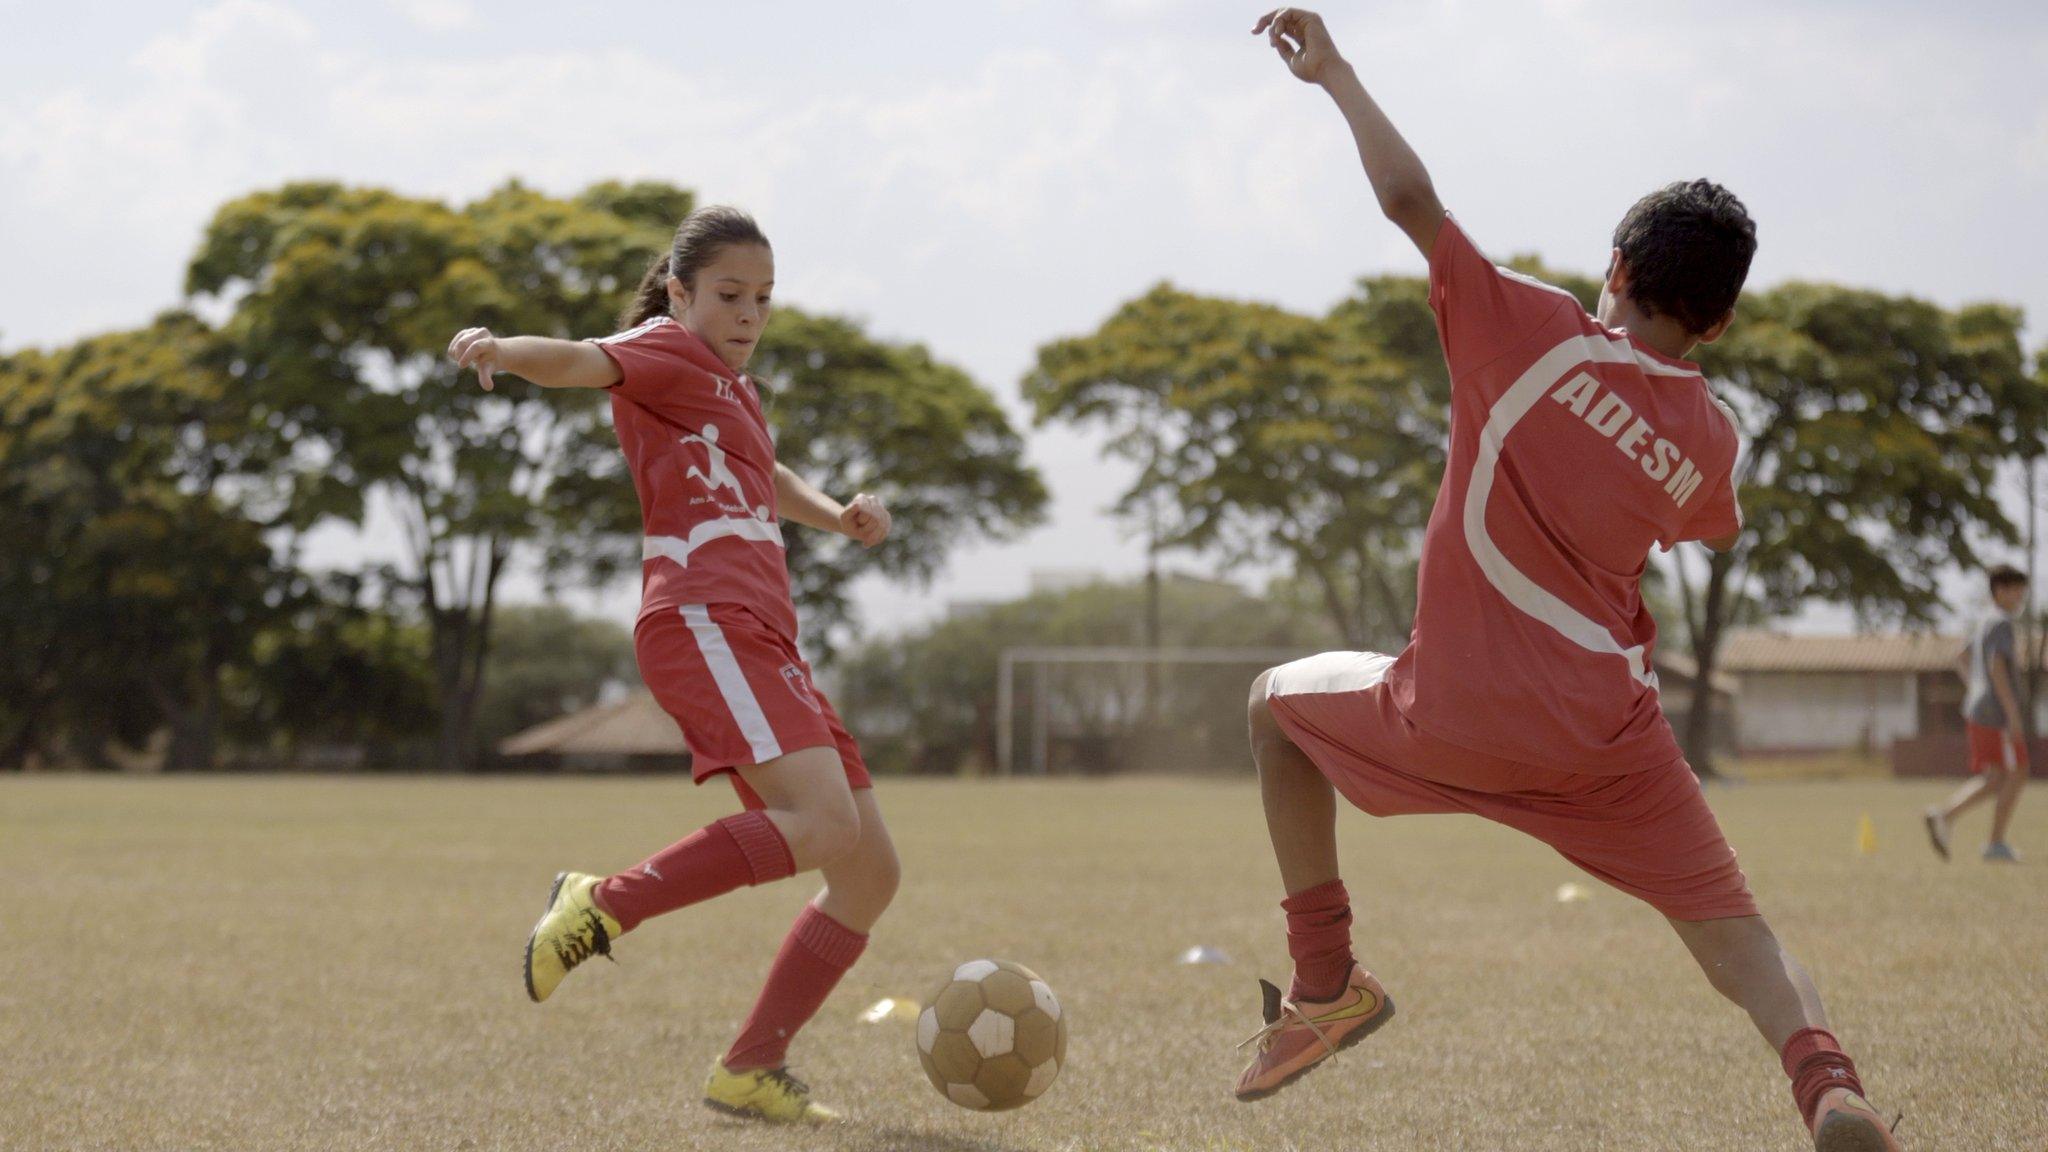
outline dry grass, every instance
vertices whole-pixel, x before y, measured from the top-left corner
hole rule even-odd
[[[864,960],[798,1046],[803,1070],[852,1120],[831,1132],[769,1132],[720,1122],[695,1104],[701,1073],[731,1034],[807,884],[747,892],[652,923],[543,1008],[525,1002],[516,957],[555,868],[617,868],[724,810],[728,795],[674,781],[0,779],[0,1146],[9,1149],[785,1149],[980,1152],[1033,1149],[1795,1149],[1804,1147],[1776,1064],[1734,1010],[1715,998],[1653,914],[1604,888],[1585,903],[1557,904],[1551,893],[1577,874],[1542,847],[1469,818],[1343,821],[1361,952],[1392,988],[1403,1013],[1387,1031],[1272,1102],[1242,1107],[1226,1095],[1240,1059],[1230,1046],[1257,1024],[1253,975],[1285,972],[1273,874],[1252,789],[1243,783],[885,783],[882,796],[907,862],[907,886]],[[1904,1110],[1909,1148],[2038,1151],[2048,1144],[2048,908],[2043,866],[1938,865],[1922,843],[1914,814],[1943,784],[1754,785],[1716,792],[1715,802],[1779,931],[1814,969],[1882,1107]],[[922,1081],[908,1024],[861,1025],[856,1010],[883,995],[917,995],[959,959],[1013,957],[1048,975],[1072,1015],[1070,1067],[1045,1100],[995,1118],[954,1109]],[[2048,860],[2048,795],[2025,806],[2016,839]],[[1235,964],[1181,968],[1174,955],[1195,942],[1224,949]],[[1876,817],[1881,850],[1866,858],[1852,848],[1859,812]]]
[[[1751,783],[1771,783],[1797,781],[1851,781],[1874,782],[1888,780],[1892,777],[1891,758],[1887,755],[1874,755],[1855,752],[1836,752],[1815,754],[1770,756],[1748,756],[1728,761],[1724,766],[1732,778]],[[1948,781],[1950,788],[1962,781],[1959,777]]]

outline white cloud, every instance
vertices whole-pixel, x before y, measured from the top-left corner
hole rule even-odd
[[[391,6],[415,26],[432,31],[450,31],[471,25],[475,18],[474,6],[467,0],[390,0]]]
[[[287,55],[316,40],[315,26],[287,5],[266,0],[222,0],[197,12],[184,28],[151,41],[135,56],[135,63],[148,73],[165,80],[196,82],[220,79],[218,69],[224,60],[246,55],[266,56]]]

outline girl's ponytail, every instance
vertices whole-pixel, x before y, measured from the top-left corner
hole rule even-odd
[[[668,314],[670,307],[670,299],[667,289],[669,258],[665,255],[655,259],[644,274],[632,300],[622,312],[619,319],[619,330],[624,331],[637,327],[654,318]]]

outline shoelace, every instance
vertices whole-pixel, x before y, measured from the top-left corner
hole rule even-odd
[[[808,1085],[789,1071],[787,1067],[766,1070],[763,1075],[765,1079],[791,1094],[807,1097],[810,1091]]]
[[[1262,1053],[1269,1048],[1273,1039],[1290,1025],[1290,1016],[1301,1025],[1307,1027],[1333,1055],[1338,1049],[1328,1038],[1324,1031],[1292,1004],[1288,1003],[1282,1006],[1280,1015],[1276,1019],[1262,1027],[1258,1032],[1235,1046],[1240,1049],[1258,1042]]]
[[[616,963],[610,952],[609,935],[599,915],[587,908],[583,913],[584,927],[588,928],[588,935],[569,933],[566,944],[558,942],[556,946],[557,955],[566,970],[572,969],[596,953]]]

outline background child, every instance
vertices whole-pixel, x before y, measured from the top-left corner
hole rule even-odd
[[[799,872],[820,870],[826,885],[792,926],[741,1034],[709,1075],[705,1102],[725,1112],[775,1121],[831,1119],[784,1066],[789,1042],[855,961],[898,886],[899,865],[859,750],[800,656],[780,521],[844,533],[871,548],[887,537],[891,519],[879,498],[864,494],[841,506],[777,463],[758,390],[744,372],[770,315],[774,268],[771,246],[752,219],[732,208],[708,206],[682,221],[668,255],[648,270],[618,334],[590,343],[525,336],[501,339],[478,327],[456,335],[448,354],[490,390],[494,371],[512,372],[545,387],[609,388],[614,426],[634,479],[645,525],[642,605],[634,632],[642,678],[687,737],[696,781],[729,774],[745,807],[609,878],[570,872],[558,875],[526,950],[526,983],[531,998],[544,1001],[569,971],[651,917]]]
[[[1969,688],[1963,705],[1972,778],[1956,790],[1946,802],[1926,812],[1925,821],[1934,849],[1945,860],[1949,859],[1953,819],[1984,799],[1996,796],[1989,841],[1982,855],[1987,862],[2016,863],[2019,856],[2007,841],[2011,820],[2028,772],[2029,755],[2024,712],[2017,689],[2018,645],[2014,617],[2027,602],[2029,583],[2024,573],[2002,564],[1988,572],[1988,583],[1995,611],[1973,625],[1971,643],[1958,658],[1959,669]]]
[[[1832,1033],[1811,980],[1766,925],[1660,709],[1652,660],[1656,629],[1638,587],[1650,546],[1693,539],[1728,548],[1742,529],[1733,476],[1738,433],[1685,353],[1725,331],[1755,248],[1754,226],[1734,196],[1705,180],[1669,186],[1635,204],[1617,230],[1596,320],[1567,293],[1493,265],[1444,211],[1425,168],[1366,91],[1315,13],[1281,8],[1256,24],[1297,78],[1326,87],[1347,119],[1380,206],[1429,259],[1430,296],[1453,384],[1447,471],[1425,536],[1414,635],[1401,655],[1331,652],[1267,671],[1254,682],[1249,718],[1268,825],[1282,875],[1294,978],[1287,996],[1266,985],[1265,1025],[1236,1093],[1247,1101],[1269,1095],[1389,1020],[1393,1002],[1351,955],[1349,897],[1337,870],[1334,789],[1370,814],[1473,812],[1539,837],[1586,870],[1664,912],[1715,988],[1744,1009],[1783,1061],[1801,1117],[1824,1152],[1881,1152],[1895,1147]]]

